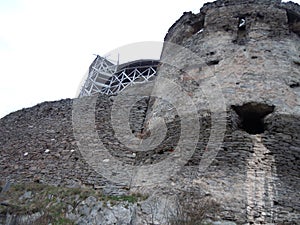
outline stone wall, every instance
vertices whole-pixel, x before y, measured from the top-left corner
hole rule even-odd
[[[247,207],[249,207],[249,199],[258,197],[263,194],[266,199],[269,193],[263,188],[265,184],[277,190],[271,191],[277,194],[272,199],[272,204],[269,200],[265,201],[272,205],[272,215],[268,208],[260,211],[266,213],[267,219],[276,214],[277,221],[284,222],[290,222],[299,220],[299,195],[298,191],[299,180],[299,117],[272,114],[265,119],[265,132],[260,135],[262,142],[268,151],[262,152],[260,158],[253,160],[254,164],[249,163],[255,154],[253,138],[257,136],[249,134],[240,127],[241,122],[236,112],[232,110],[227,113],[227,128],[222,147],[210,167],[203,173],[198,173],[198,166],[205,151],[211,128],[211,119],[209,114],[205,117],[201,117],[201,127],[198,144],[194,155],[176,177],[171,178],[177,190],[185,190],[193,188],[213,197],[223,204],[222,218],[233,221],[247,222]],[[29,109],[25,109],[9,115],[1,120],[1,179],[3,183],[8,179],[17,182],[31,181],[47,183],[55,185],[72,186],[86,185],[91,187],[104,189],[106,193],[118,194],[125,193],[127,187],[111,183],[96,172],[84,161],[77,146],[72,132],[71,109],[72,100],[63,100],[56,102],[46,102]],[[176,141],[165,142],[165,146],[152,151],[137,153],[136,157],[132,157],[132,151],[123,146],[114,136],[110,121],[110,108],[113,103],[113,97],[99,96],[97,102],[96,121],[99,138],[106,143],[106,147],[113,156],[128,164],[145,165],[162,161],[171,153],[170,148],[176,148]],[[255,193],[247,197],[247,185],[262,183],[259,176],[250,177],[251,172],[259,170],[260,167],[264,173],[269,171],[262,187],[262,193]],[[181,126],[175,121],[172,127],[169,123],[169,134],[174,138],[179,135]],[[141,101],[141,106],[137,105],[133,108],[139,108],[134,114],[139,122],[146,112],[139,107],[146,107],[145,101]],[[136,130],[137,124],[132,124],[132,128]],[[256,210],[258,206],[252,206]],[[47,148],[51,151],[46,153]],[[27,151],[28,155],[24,156]]]
[[[300,71],[299,67],[300,39],[298,30],[299,20],[299,5],[292,3],[282,3],[278,1],[232,1],[218,1],[206,4],[198,14],[186,13],[171,27],[165,38],[166,43],[163,50],[161,61],[166,63],[161,66],[158,71],[159,76],[176,83],[193,101],[197,107],[200,117],[207,118],[207,110],[211,116],[226,111],[226,117],[227,125],[222,146],[208,169],[204,173],[199,173],[198,168],[207,149],[207,145],[212,132],[219,129],[206,127],[207,122],[202,124],[200,133],[201,139],[192,158],[182,172],[185,181],[193,182],[219,200],[225,208],[223,216],[232,220],[257,224],[282,223],[293,224],[298,222],[300,217],[299,204],[299,148],[299,117],[300,113],[299,88]],[[154,103],[153,114],[169,117],[166,113],[161,112],[162,103]],[[158,92],[167,88],[166,84],[158,81],[155,88]],[[218,116],[215,116],[210,125],[218,124]],[[176,104],[184,107],[184,101]]]
[[[7,179],[14,180],[17,182],[32,181],[57,185],[79,185],[83,184],[92,185],[103,185],[103,179],[90,169],[81,157],[76,144],[72,130],[72,99],[67,99],[54,102],[45,102],[31,108],[18,111],[7,116],[1,119],[1,135],[0,139],[1,151],[1,180],[4,181]]]
[[[300,170],[300,105],[299,98],[300,68],[300,39],[299,35],[300,7],[296,4],[265,0],[238,1],[221,0],[205,5],[198,14],[186,13],[170,28],[165,40],[177,45],[165,44],[156,82],[143,85],[124,100],[118,114],[111,118],[113,107],[118,100],[118,96],[102,96],[42,103],[34,107],[13,113],[0,120],[0,177],[2,183],[11,180],[17,182],[31,181],[68,186],[90,186],[111,194],[124,194],[131,188],[135,190],[134,183],[115,183],[105,178],[88,162],[80,149],[84,143],[79,142],[78,137],[88,137],[87,144],[91,147],[96,146],[100,140],[112,156],[123,164],[134,166],[147,166],[163,164],[170,158],[175,160],[181,145],[181,156],[187,160],[181,168],[169,178],[157,177],[156,189],[161,189],[167,195],[176,194],[189,190],[194,190],[216,199],[222,207],[220,218],[235,221],[240,224],[297,224],[300,219],[300,196],[299,192]],[[160,133],[164,128],[166,133],[159,145],[146,151],[138,151],[131,148],[131,142],[148,140],[150,145],[157,140],[149,137]],[[182,134],[196,134],[197,142],[193,152],[184,149]],[[177,86],[180,93],[192,100],[196,113],[191,111],[189,104],[169,89],[169,81]],[[125,145],[116,135],[116,129],[128,125],[130,129],[124,136],[130,141]],[[139,93],[149,87],[153,88],[153,93],[163,93],[161,98]],[[213,157],[208,167],[203,169],[203,159]],[[86,115],[91,111],[92,124],[88,124]],[[98,164],[104,164],[109,160],[105,158],[100,158]],[[79,101],[78,111],[74,115],[74,104]],[[145,186],[152,188],[151,181],[145,181]],[[118,175],[125,171],[113,171]],[[74,120],[81,123],[74,126]],[[160,116],[164,121],[155,119]],[[129,108],[130,114],[125,116]],[[195,122],[201,125],[197,127]]]

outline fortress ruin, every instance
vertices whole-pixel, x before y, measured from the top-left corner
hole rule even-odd
[[[82,186],[102,189],[108,193],[121,194],[131,188],[160,189],[165,193],[176,194],[189,190],[195,190],[207,196],[211,196],[222,206],[218,219],[236,222],[236,224],[299,224],[300,218],[300,41],[300,5],[291,2],[283,3],[279,0],[220,0],[204,5],[198,14],[187,12],[173,24],[166,36],[160,62],[149,60],[129,63],[118,68],[98,55],[90,68],[90,74],[78,99],[69,99],[53,102],[45,102],[31,108],[21,110],[8,115],[0,120],[0,181],[12,180],[16,182],[27,182],[31,181],[60,186]],[[101,174],[86,160],[82,150],[86,145],[92,149],[100,140],[113,158],[132,168],[139,167],[151,168],[170,160],[177,160],[177,154],[187,160],[182,167],[174,169],[174,173],[166,180],[158,176],[154,186],[152,180],[142,174],[129,184],[125,182],[115,183]],[[156,147],[143,151],[137,151],[130,148],[115,136],[116,130],[112,121],[124,121],[123,115],[128,112],[131,132],[126,134],[130,140],[148,141]],[[188,103],[182,98],[167,95],[169,83],[175,84],[194,103],[195,111],[190,110]],[[127,100],[122,103],[123,114],[115,114],[112,120],[111,113],[123,89],[128,91]],[[166,131],[159,146],[154,143],[160,136],[149,140],[150,135],[160,134],[161,130]],[[196,143],[186,143],[182,139],[182,134],[187,134],[187,138],[197,138]],[[122,177],[124,171],[112,171],[116,177]],[[183,148],[189,145],[195,144],[193,152]],[[98,62],[106,63],[106,67],[94,67]],[[203,163],[203,159],[211,160],[204,169]],[[153,97],[151,93],[161,94],[161,98]],[[88,131],[90,123],[94,124],[92,132]],[[128,86],[139,81],[144,84]],[[149,95],[145,94],[149,87],[152,91]],[[107,163],[106,157],[98,163]],[[164,120],[155,120],[157,116]],[[196,123],[200,124],[197,130]]]

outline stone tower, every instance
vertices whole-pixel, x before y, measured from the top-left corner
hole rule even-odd
[[[154,82],[144,83],[140,86],[128,87],[117,95],[86,96],[81,98],[42,103],[28,109],[23,109],[6,116],[0,120],[0,184],[8,180],[14,182],[36,182],[59,186],[99,188],[105,193],[119,195],[151,190],[164,196],[154,196],[162,202],[155,202],[159,216],[166,212],[166,197],[189,192],[212,198],[221,206],[217,220],[233,221],[229,224],[299,224],[300,216],[300,6],[294,3],[282,3],[278,0],[220,0],[204,5],[198,14],[186,13],[170,28],[166,36],[160,62],[157,66],[157,75]],[[145,202],[132,206],[130,224],[150,224],[154,217],[162,225],[167,221],[155,217],[152,209],[147,208]]]
[[[291,2],[286,3],[276,0],[220,0],[205,4],[198,14],[186,13],[170,28],[165,38],[166,42],[161,57],[162,65],[158,70],[158,79],[164,78],[155,83],[154,93],[167,92],[166,82],[174,82],[195,104],[200,120],[199,140],[192,157],[181,172],[182,183],[189,186],[187,180],[216,197],[223,207],[223,218],[250,224],[297,224],[300,220],[300,85],[300,5]],[[149,121],[156,116],[164,117],[167,124],[175,121],[177,117],[165,110],[165,105],[157,98],[152,104],[151,112],[147,115]],[[188,117],[192,114],[180,97],[171,103],[184,109],[183,117]],[[171,135],[180,136],[178,130],[182,132],[190,132],[197,128],[192,126],[178,127]],[[162,129],[157,125],[156,130]]]

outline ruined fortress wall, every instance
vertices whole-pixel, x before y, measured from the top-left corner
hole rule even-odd
[[[18,111],[7,116],[1,119],[1,135],[0,139],[1,153],[0,163],[1,169],[1,181],[4,182],[8,179],[15,182],[29,181],[33,181],[55,185],[68,185],[101,183],[101,179],[91,170],[81,158],[72,131],[72,100],[67,99],[55,102],[45,102],[31,108]],[[45,153],[47,149],[51,152]]]
[[[197,118],[200,124],[197,145],[192,156],[178,174],[163,182],[183,191],[193,188],[213,197],[222,205],[221,218],[243,223],[252,222],[256,224],[297,224],[300,219],[300,196],[299,192],[300,170],[300,112],[299,93],[300,73],[299,69],[300,53],[298,24],[300,16],[299,5],[263,0],[241,1],[218,1],[204,6],[199,14],[185,13],[169,30],[165,40],[184,47],[189,51],[176,52],[177,47],[165,44],[161,61],[168,61],[159,68],[158,77],[174,82],[184,94],[190,97],[197,109]],[[9,179],[17,182],[31,181],[70,186],[85,185],[104,189],[111,193],[120,193],[129,187],[110,182],[98,173],[83,159],[74,135],[74,127],[72,121],[73,100],[68,99],[55,102],[45,102],[34,107],[13,113],[0,120],[0,176],[2,183]],[[161,162],[176,153],[176,148],[182,133],[192,133],[195,129],[193,125],[185,126],[182,121],[192,115],[186,103],[179,98],[171,104],[156,98],[144,96],[134,105],[129,98],[121,105],[125,108],[130,108],[131,112],[128,120],[132,135],[143,139],[160,130],[163,124],[158,123],[153,125],[149,134],[149,126],[157,116],[163,117],[167,128],[166,135],[161,144],[154,149],[135,153],[116,138],[110,114],[117,97],[99,96],[94,106],[89,105],[93,96],[84,98],[78,112],[83,116],[90,110],[94,110],[96,139],[87,140],[91,146],[101,140],[112,156],[129,165],[151,165]],[[220,148],[207,170],[199,171],[199,166],[205,154],[214,148],[207,147],[213,132],[223,136]],[[160,91],[167,96],[169,90],[166,82],[155,82],[154,91]],[[245,28],[238,28],[243,18],[246,23]],[[218,120],[225,122],[225,132],[221,132],[224,124]],[[248,123],[249,119],[254,122],[254,126]],[[180,111],[186,112],[186,115],[179,115]],[[124,121],[121,115],[116,120]],[[195,53],[197,57],[193,57],[189,52]],[[221,98],[222,107],[218,106]]]
[[[1,182],[8,180],[15,182],[32,181],[67,186],[88,186],[104,189],[104,192],[116,194],[124,193],[126,187],[111,182],[104,178],[86,163],[79,150],[73,135],[71,116],[72,106],[72,100],[63,100],[55,102],[45,102],[29,109],[25,109],[9,115],[1,120],[1,175]],[[211,119],[209,115],[201,118],[201,127],[197,149],[193,156],[179,174],[177,178],[171,178],[179,190],[186,190],[190,188],[195,188],[212,196],[222,203],[222,218],[234,221],[247,221],[247,209],[248,205],[247,198],[247,172],[251,167],[248,162],[254,153],[253,136],[236,127],[235,112],[231,111],[227,115],[227,129],[223,144],[215,159],[208,169],[202,175],[196,171],[208,141],[211,128]],[[295,134],[299,134],[299,118],[282,117],[273,115],[266,119],[267,131],[262,135],[263,143],[269,151],[265,152],[255,161],[252,169],[260,169],[266,166],[275,170],[277,177],[274,178],[274,171],[266,176],[276,183],[276,194],[272,211],[276,213],[277,221],[297,221],[299,208],[298,202],[299,154],[299,137]],[[173,152],[169,148],[175,148],[181,127],[177,122],[167,124],[169,132],[166,139],[172,137],[171,141],[166,140],[163,147],[157,148],[153,151],[143,152],[132,158],[132,152],[119,142],[114,136],[109,113],[114,100],[101,95],[97,102],[95,118],[99,137],[106,145],[112,155],[127,164],[144,165],[160,162]],[[145,107],[145,102],[141,102],[133,107],[140,110],[134,110],[132,116],[141,119],[145,117],[145,111],[140,107]],[[261,182],[258,177],[249,181],[249,185]],[[84,105],[82,113],[87,109],[90,105]],[[132,124],[136,132],[138,124]],[[259,197],[261,193],[257,193],[253,198]],[[45,149],[49,149],[50,153],[45,153]],[[267,181],[265,185],[274,185]],[[29,152],[27,156],[23,156],[25,152]],[[293,133],[289,130],[293,128]]]
[[[16,182],[33,181],[55,185],[72,186],[80,186],[103,187],[113,184],[94,171],[85,161],[82,156],[73,133],[72,114],[74,100],[69,99],[52,102],[45,102],[28,109],[23,109],[16,112],[12,113],[1,119],[0,124],[0,143],[1,155],[0,159],[1,183],[5,182],[9,180]],[[94,112],[96,122],[94,125],[95,130],[99,135],[99,140],[102,140],[106,147],[111,150],[111,154],[126,161],[126,148],[114,136],[114,131],[111,122],[111,108],[115,97],[109,97],[105,95],[98,95],[97,102]],[[147,96],[134,105],[127,105],[127,107],[132,108],[129,120],[132,133],[139,134],[142,130],[149,97]],[[82,111],[78,112],[83,116],[89,107],[88,100],[94,97],[84,97],[87,103],[82,106]],[[131,158],[132,152],[127,159],[127,163],[133,163],[135,160]]]
[[[179,47],[169,44],[165,44],[161,60],[167,62],[171,57],[173,65],[163,64],[158,71],[159,76],[174,82],[192,98],[200,113],[210,111],[222,96],[226,112],[227,127],[222,147],[209,168],[198,178],[190,182],[197,182],[203,189],[207,188],[213,196],[217,196],[225,208],[224,217],[239,219],[257,224],[276,223],[287,221],[299,221],[300,212],[299,197],[299,145],[300,134],[299,121],[300,107],[299,88],[300,70],[299,66],[300,56],[300,46],[299,25],[300,17],[298,4],[282,3],[278,1],[218,1],[204,5],[199,14],[185,13],[170,29],[164,40],[184,47],[187,51],[178,51]],[[190,179],[198,168],[193,166],[199,164],[204,151],[203,146],[198,145],[196,152],[183,172]],[[159,102],[153,105],[152,114],[163,116],[170,116],[161,110],[162,106]],[[157,91],[166,89],[166,84],[158,81],[156,87]],[[258,124],[253,120],[256,116],[260,118]],[[192,52],[201,58],[192,57]],[[210,90],[221,90],[221,94]],[[184,106],[184,102],[176,104]]]

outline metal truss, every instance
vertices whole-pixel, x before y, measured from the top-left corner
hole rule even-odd
[[[116,65],[101,56],[97,55],[96,59],[94,60],[89,69],[88,76],[80,92],[79,97],[94,95],[100,93],[109,95],[112,94],[116,94],[120,92],[127,87],[139,83],[144,83],[154,79],[156,75],[156,70],[159,63],[157,60],[139,60],[119,65]]]

